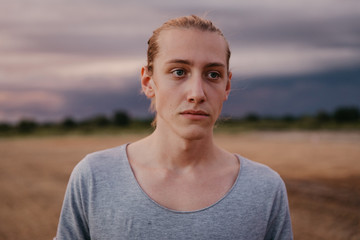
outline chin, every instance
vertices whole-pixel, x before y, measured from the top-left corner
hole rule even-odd
[[[189,127],[186,129],[179,129],[179,135],[183,138],[187,140],[200,140],[212,135],[212,130],[202,128],[198,126],[196,127]]]

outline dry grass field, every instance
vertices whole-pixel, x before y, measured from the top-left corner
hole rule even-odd
[[[280,173],[287,185],[295,239],[330,239],[334,240],[341,239],[351,240],[360,239],[360,133],[340,132],[244,132],[246,133],[228,134],[220,133],[216,135],[216,141],[225,148],[251,159],[268,165]],[[110,136],[98,135],[92,136],[23,137],[5,138],[0,139],[0,239],[4,240],[29,239],[45,240],[54,237],[65,189],[71,170],[86,153],[134,141],[142,135],[124,135]]]

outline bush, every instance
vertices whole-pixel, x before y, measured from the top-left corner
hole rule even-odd
[[[31,120],[23,119],[17,124],[16,129],[21,133],[25,133],[25,134],[33,132],[38,126],[38,125],[35,121]]]
[[[10,124],[6,123],[0,123],[0,133],[7,133],[11,131],[12,130],[12,126]]]
[[[315,117],[318,122],[327,122],[331,120],[332,119],[331,115],[324,111],[319,111],[316,115]]]
[[[122,111],[118,111],[114,113],[113,120],[114,125],[119,126],[128,126],[130,123],[130,118],[126,112]]]
[[[354,107],[340,107],[342,108],[338,108],[334,113],[334,119],[338,122],[355,122],[360,120],[360,113],[358,108]]]
[[[244,117],[244,120],[247,121],[252,122],[256,122],[260,120],[260,118],[257,114],[253,113],[250,113]]]
[[[61,126],[66,129],[72,129],[76,127],[77,125],[77,124],[72,118],[68,117],[66,118],[61,122]]]

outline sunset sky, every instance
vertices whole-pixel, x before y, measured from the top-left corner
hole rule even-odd
[[[230,66],[233,73],[233,90],[223,112],[227,116],[237,117],[252,112],[264,115],[299,114],[312,114],[320,110],[331,111],[340,106],[360,106],[360,1],[356,0],[275,0],[189,1],[141,0],[137,1],[101,0],[0,0],[0,121],[16,121],[25,118],[41,121],[56,121],[68,116],[80,119],[100,114],[110,114],[116,110],[124,110],[134,117],[148,117],[148,101],[140,93],[140,67],[146,63],[147,41],[153,30],[170,18],[193,14],[206,16],[222,29],[230,44],[232,55]]]

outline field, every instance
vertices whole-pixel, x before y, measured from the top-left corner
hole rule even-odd
[[[248,158],[268,165],[280,173],[285,181],[288,190],[291,214],[295,239],[330,239],[334,240],[341,239],[353,240],[360,239],[360,132],[245,132],[232,134],[216,133],[216,139],[217,143],[230,151],[239,153]],[[71,170],[80,159],[87,153],[133,141],[141,137],[141,134],[113,135],[72,136],[0,138],[0,239],[4,240],[29,239],[52,239],[55,235],[60,210],[66,186]]]

